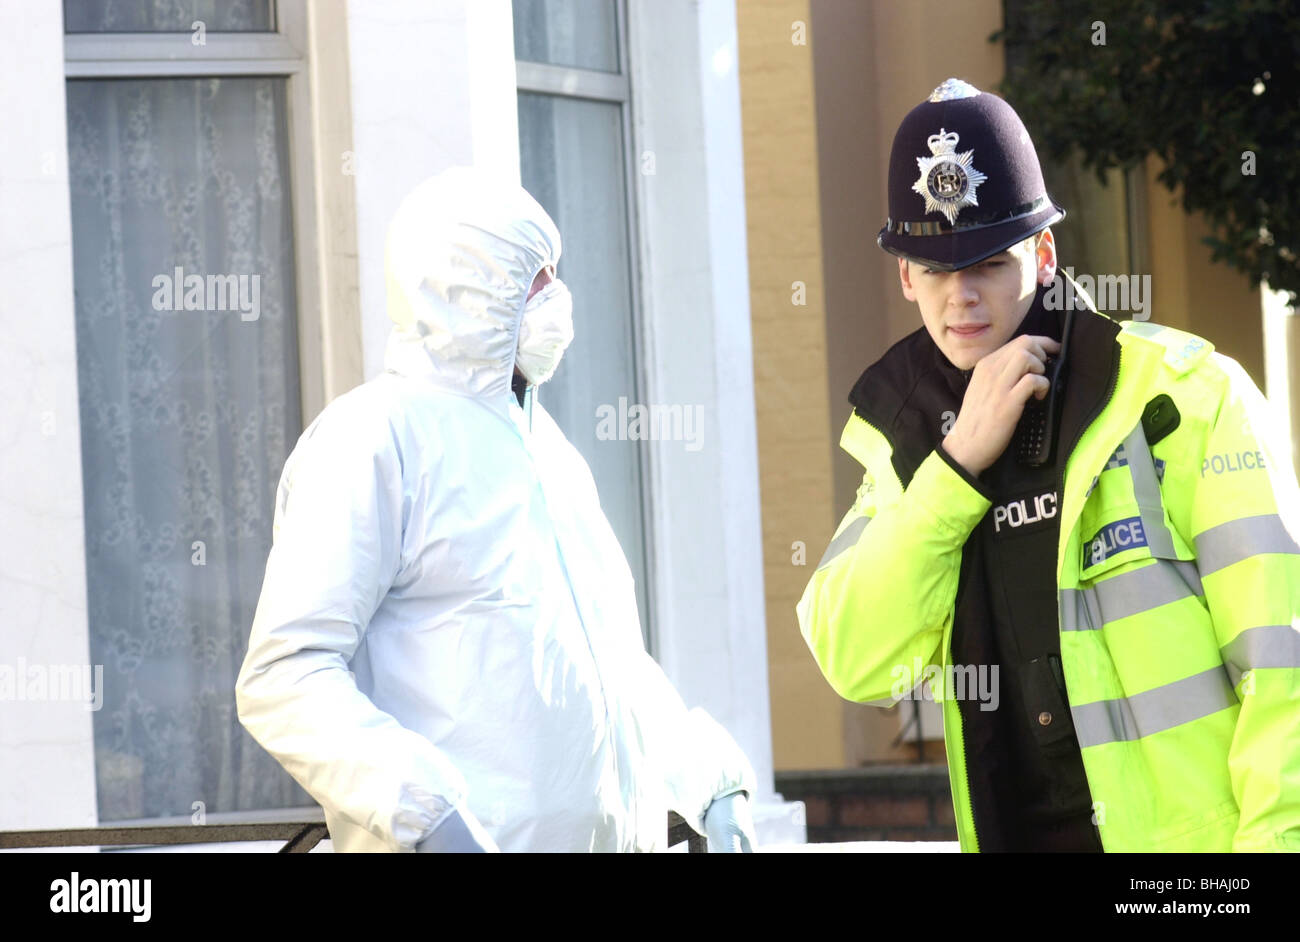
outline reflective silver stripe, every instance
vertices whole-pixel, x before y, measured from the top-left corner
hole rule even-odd
[[[1071,712],[1080,746],[1084,748],[1119,741],[1129,741],[1154,734],[1213,714],[1238,703],[1227,671],[1220,665],[1198,674],[1129,697],[1072,706]]]
[[[1300,630],[1289,625],[1255,627],[1242,631],[1228,644],[1221,649],[1224,662],[1234,687],[1246,671],[1258,668],[1300,668]]]
[[[1145,612],[1168,603],[1204,594],[1194,563],[1174,560],[1158,559],[1154,564],[1105,579],[1086,589],[1061,589],[1061,624],[1064,631],[1097,630],[1107,623]]]
[[[1198,570],[1194,561],[1170,560],[1164,560],[1165,563],[1178,573],[1191,595],[1204,596],[1204,591]]]
[[[1100,606],[1093,588],[1083,589],[1060,589],[1059,594],[1060,622],[1062,631],[1099,630],[1102,625]]]
[[[824,568],[837,557],[855,544],[871,518],[864,516],[856,519],[837,536],[832,540],[817,567],[818,571]]]
[[[1300,553],[1300,549],[1277,514],[1265,514],[1232,520],[1208,529],[1194,538],[1199,570],[1202,577],[1255,555],[1271,553]]]
[[[1124,449],[1133,484],[1134,494],[1139,510],[1148,545],[1155,556],[1173,559],[1177,557],[1172,536],[1164,522],[1163,502],[1153,460],[1140,421],[1124,442]]]

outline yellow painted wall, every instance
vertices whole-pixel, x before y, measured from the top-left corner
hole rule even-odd
[[[796,44],[798,24],[809,24],[808,0],[744,0],[737,4],[738,52],[745,159],[746,205],[761,493],[774,761],[778,769],[836,768],[843,765],[841,700],[824,681],[799,632],[794,607],[834,528],[826,382],[826,342],[811,44]],[[795,281],[804,283],[804,304],[794,303]],[[805,544],[803,565],[794,561],[799,542]]]
[[[1178,204],[1179,196],[1170,192],[1156,178],[1162,166],[1156,157],[1147,160],[1146,173],[1147,183],[1148,247],[1151,263],[1152,300],[1151,321],[1189,331],[1209,339],[1219,351],[1238,360],[1262,390],[1265,384],[1261,300],[1258,290],[1251,287],[1247,276],[1221,263],[1211,263],[1211,250],[1200,241],[1211,232],[1203,217],[1187,215]]]
[[[993,89],[1004,75],[1002,46],[985,40],[1003,24],[1001,0],[910,0],[903,2],[811,0],[812,40],[816,84],[828,346],[825,378],[830,409],[825,418],[831,440],[835,519],[848,510],[861,479],[861,467],[838,446],[838,436],[851,411],[846,396],[861,372],[895,342],[922,325],[918,311],[900,292],[896,259],[880,250],[874,240],[887,215],[887,170],[894,132],[904,116],[947,77],[960,77],[981,88]],[[900,729],[899,712],[842,701],[845,765],[873,761],[914,761],[915,745],[890,746]],[[931,748],[926,757],[942,760],[942,750]],[[943,42],[936,40],[936,24],[942,24]],[[808,726],[822,719],[805,716]]]

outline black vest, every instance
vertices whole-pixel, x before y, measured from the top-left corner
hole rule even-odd
[[[991,710],[970,691],[959,701],[974,822],[981,851],[1101,851],[1060,661],[1057,590],[1055,578],[1064,465],[1075,444],[1112,395],[1118,368],[1118,324],[1091,310],[1075,311],[1055,463],[1035,470],[1018,465],[1010,448],[976,480],[962,473],[994,505],[972,532],[963,548],[951,649],[953,665],[973,667],[991,681],[996,675],[997,707]],[[960,410],[970,374],[951,365],[923,327],[896,344],[862,375],[849,397],[859,415],[881,431],[893,447],[893,465],[905,488],[921,462],[938,446]],[[1045,310],[1041,286],[1016,334],[1044,334],[1060,341],[1065,313]]]

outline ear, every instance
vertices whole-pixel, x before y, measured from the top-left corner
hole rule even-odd
[[[917,302],[916,294],[911,282],[909,268],[909,264],[908,260],[900,257],[898,260],[900,280],[903,294],[906,300],[910,302]]]
[[[1052,231],[1050,227],[1043,230],[1039,235],[1035,252],[1037,268],[1037,282],[1045,286],[1050,285],[1055,277],[1057,269],[1057,258]]]

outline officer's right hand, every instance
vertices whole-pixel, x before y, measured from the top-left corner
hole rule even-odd
[[[433,831],[415,846],[416,853],[485,853],[499,852],[499,848],[470,811],[463,807],[459,807],[447,816]]]
[[[976,363],[957,418],[941,445],[953,459],[973,475],[983,472],[999,458],[1008,445],[1030,396],[1043,400],[1051,384],[1044,375],[1046,358],[1059,352],[1061,343],[1049,337],[1037,335],[1022,335],[986,355]]]

